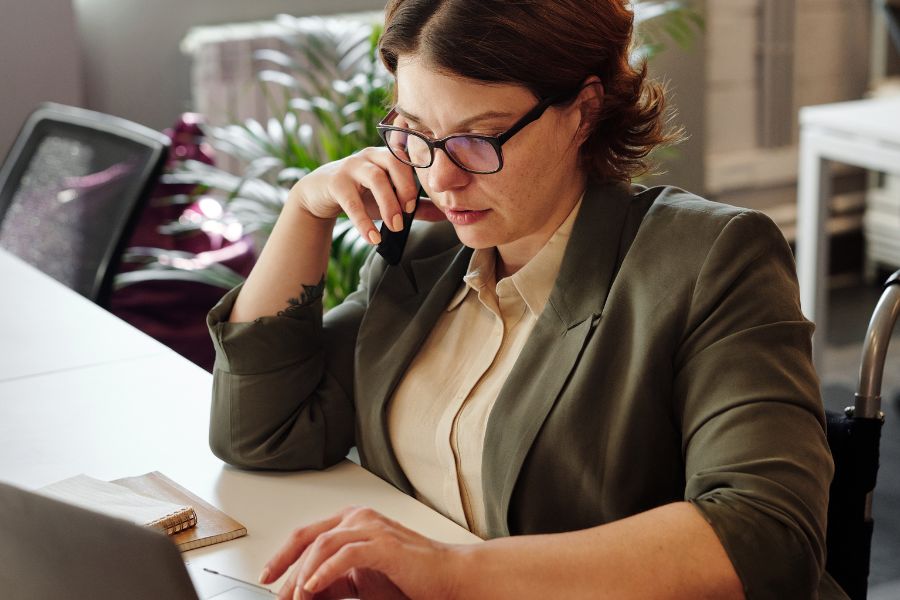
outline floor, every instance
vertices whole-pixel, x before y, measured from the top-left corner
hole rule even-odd
[[[870,579],[869,600],[894,600],[900,597],[900,404],[897,400],[900,395],[900,325],[895,331],[887,358],[882,387],[882,409],[885,414],[885,424],[882,431],[881,462],[873,504],[874,529]],[[857,388],[862,344],[870,316],[881,294],[881,287],[861,284],[830,291],[829,318],[824,365],[820,370],[825,406],[831,410],[840,410],[853,403],[853,395]]]

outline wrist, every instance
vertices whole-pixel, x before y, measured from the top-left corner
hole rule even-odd
[[[290,191],[285,206],[285,208],[308,217],[325,225],[333,225],[336,219],[340,214],[340,207],[337,206],[327,210],[323,214],[323,208],[315,199],[315,188],[311,189],[303,184],[307,183],[304,178],[297,182]],[[311,190],[313,193],[312,201],[308,195]],[[328,210],[332,210],[334,214],[329,214]]]
[[[336,222],[336,217],[323,217],[319,216],[310,210],[303,200],[301,194],[292,192],[283,208],[283,213],[288,213],[290,220],[300,224],[303,230],[315,229],[330,234]]]
[[[479,597],[478,582],[482,581],[483,574],[487,559],[485,555],[486,546],[484,542],[479,543],[451,545],[449,551],[450,556],[448,561],[450,577],[448,598],[452,600],[465,600]]]

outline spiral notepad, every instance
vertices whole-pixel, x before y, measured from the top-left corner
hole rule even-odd
[[[91,510],[130,521],[167,534],[173,535],[195,526],[197,522],[197,515],[192,505],[164,500],[140,494],[124,486],[95,479],[85,475],[79,475],[50,485],[39,490],[42,494]]]
[[[179,504],[191,505],[197,513],[197,525],[175,534],[170,537],[182,552],[238,538],[247,534],[247,529],[239,522],[159,472],[154,471],[143,475],[115,480],[113,483],[127,487],[140,494]]]
[[[37,491],[43,494],[98,512],[121,518],[165,532],[182,552],[238,538],[247,534],[247,528],[237,521],[159,472],[154,471],[143,475],[107,482],[80,475],[45,487]]]

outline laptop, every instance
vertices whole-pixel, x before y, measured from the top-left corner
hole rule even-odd
[[[89,511],[5,484],[0,483],[0,596],[16,600],[57,598],[109,600],[127,598],[137,600],[207,600],[272,600],[274,594],[265,588],[194,565],[186,565],[176,546],[164,535],[125,521]]]

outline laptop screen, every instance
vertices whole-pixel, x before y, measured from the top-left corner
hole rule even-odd
[[[177,600],[196,600],[197,596],[180,554],[174,544],[163,535],[120,520],[101,515],[4,484],[0,484],[0,590],[15,590],[14,598],[122,599],[155,600],[166,598]]]

